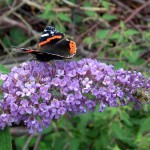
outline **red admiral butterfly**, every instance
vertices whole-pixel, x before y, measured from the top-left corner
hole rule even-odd
[[[29,48],[20,48],[20,50],[24,51],[24,52],[32,54],[37,60],[45,62],[52,60],[70,59],[76,54],[76,43],[73,41],[66,39],[64,39],[64,34],[58,31],[53,27],[51,26],[49,26],[45,28],[41,36],[40,41],[38,45],[39,46],[38,50],[36,50]]]

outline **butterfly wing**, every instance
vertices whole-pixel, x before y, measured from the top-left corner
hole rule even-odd
[[[35,58],[39,61],[46,62],[53,60],[60,60],[65,59],[63,57],[51,54],[43,52],[42,53],[40,52],[34,52],[36,53],[33,52],[32,54],[34,58]]]
[[[41,36],[39,43],[39,47],[41,47],[47,44],[52,45],[53,45],[59,41],[64,38],[64,34],[58,31],[53,27],[51,26],[49,26],[45,28]]]
[[[63,39],[59,41],[53,45],[47,44],[44,46],[40,47],[40,51],[41,51],[45,53],[54,55],[65,58],[72,58],[76,53],[76,46],[75,42],[71,41],[67,39]]]

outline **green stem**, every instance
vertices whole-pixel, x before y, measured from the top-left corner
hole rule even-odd
[[[7,127],[5,129],[0,131],[0,150],[12,150],[12,145],[11,140],[10,129],[11,128]]]

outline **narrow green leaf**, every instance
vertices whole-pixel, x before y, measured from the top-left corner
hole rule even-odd
[[[123,51],[124,56],[127,58],[130,63],[134,63],[138,60],[140,53],[140,51]]]
[[[132,126],[132,124],[129,118],[129,116],[127,112],[123,111],[121,111],[121,115],[120,113],[121,118],[128,126]]]
[[[125,139],[124,135],[124,131],[121,129],[120,124],[121,123],[114,121],[116,122],[113,122],[111,127],[112,131],[112,133],[114,136],[115,137],[119,139],[124,140]]]
[[[87,16],[91,17],[95,17],[97,15],[96,12],[92,11],[86,11],[84,12],[88,15]]]
[[[104,20],[109,21],[116,19],[118,18],[114,15],[108,14],[104,14],[102,17]]]
[[[68,22],[71,22],[71,18],[66,14],[62,13],[58,13],[57,16],[60,20]]]
[[[11,140],[10,129],[11,128],[7,127],[5,129],[0,131],[0,150],[12,150],[12,145]]]
[[[134,35],[139,33],[137,30],[133,29],[129,29],[123,33],[127,36],[129,36]]]
[[[98,30],[96,33],[96,37],[102,39],[102,40],[105,39],[108,35],[110,31],[111,30],[106,29],[104,30]]]
[[[119,39],[121,35],[119,31],[118,31],[114,33],[113,33],[110,38],[111,39],[116,40],[114,39]]]
[[[102,3],[103,7],[108,10],[109,10],[109,2],[103,0]]]
[[[120,21],[120,27],[123,29],[125,29],[125,25],[123,21]]]
[[[4,66],[0,64],[0,73],[4,74],[8,74],[9,73],[9,69],[5,68]]]

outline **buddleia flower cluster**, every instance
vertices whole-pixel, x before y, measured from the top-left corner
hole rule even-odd
[[[53,62],[53,64],[35,61],[31,61],[22,63],[19,67],[13,67],[8,75],[1,74],[0,79],[4,81],[1,87],[0,86],[3,96],[0,101],[0,129],[3,129],[7,126],[12,126],[12,124],[17,124],[24,123],[28,128],[30,133],[40,132],[45,128],[50,127],[51,120],[55,120],[59,118],[67,113],[79,114],[80,113],[85,113],[89,111],[93,112],[97,105],[99,108],[99,112],[104,111],[106,107],[112,107],[123,106],[131,101],[137,104],[137,100],[135,98],[132,93],[137,89],[142,88],[146,89],[150,89],[150,78],[145,78],[141,73],[128,71],[122,70],[124,69],[114,70],[113,65],[107,65],[96,60],[88,59],[83,59],[77,62],[73,61],[66,62],[62,61]]]

